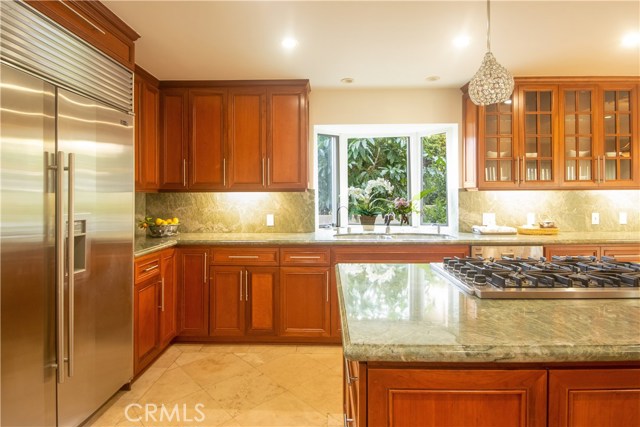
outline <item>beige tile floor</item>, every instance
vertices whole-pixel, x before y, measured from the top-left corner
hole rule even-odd
[[[253,427],[280,426],[310,427],[342,425],[342,351],[341,346],[267,345],[174,344],[133,383],[131,391],[120,391],[98,412],[85,425],[94,426],[249,426]]]

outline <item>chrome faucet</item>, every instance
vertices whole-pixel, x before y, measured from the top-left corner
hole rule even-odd
[[[341,227],[340,214],[340,210],[343,208],[348,209],[348,207],[344,205],[340,206],[339,206],[336,212],[336,227],[339,228]]]

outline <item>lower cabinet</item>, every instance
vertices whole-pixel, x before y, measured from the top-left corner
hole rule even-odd
[[[168,249],[163,251],[136,259],[135,264],[134,297],[134,374],[138,374],[161,353],[176,335],[176,313],[175,258],[173,249]]]
[[[178,249],[178,274],[180,307],[179,312],[179,335],[192,337],[209,336],[209,300],[208,269],[209,248],[191,248],[187,247]]]
[[[292,337],[329,337],[331,333],[331,327],[330,280],[328,267],[282,267],[280,272],[281,276],[280,287],[280,335]]]
[[[544,256],[549,259],[553,256],[594,256],[598,258],[603,257],[611,257],[620,262],[640,262],[640,245],[554,245],[554,246],[544,246]]]
[[[462,426],[583,427],[587,426],[612,427],[640,425],[640,369],[620,368],[552,368],[468,369],[458,369],[453,365],[438,369],[413,365],[405,368],[395,364],[386,367],[383,362],[371,364],[345,360],[344,375],[344,393],[345,425],[350,427],[379,426]]]
[[[276,301],[278,277],[278,268],[268,267],[215,266],[211,268],[210,283],[210,315],[209,324],[210,336],[223,336],[276,335]]]

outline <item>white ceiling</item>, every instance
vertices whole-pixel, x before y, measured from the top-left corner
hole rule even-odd
[[[106,5],[141,35],[136,44],[136,62],[161,80],[290,79],[309,79],[313,88],[346,88],[340,81],[344,77],[354,78],[353,88],[425,88],[460,87],[470,79],[478,68],[486,49],[486,1],[153,1],[104,0]],[[640,76],[640,47],[626,48],[621,45],[622,36],[632,31],[640,32],[640,1],[518,1],[494,0],[491,4],[492,53],[515,76],[603,76]],[[279,44],[284,36],[294,36],[300,43],[293,51],[286,52]],[[468,35],[472,42],[464,49],[453,47],[452,40],[461,33]],[[427,82],[425,76],[440,76],[439,81]]]

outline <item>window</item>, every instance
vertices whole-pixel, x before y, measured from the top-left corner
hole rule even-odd
[[[317,224],[321,227],[342,226],[359,227],[360,213],[364,212],[356,202],[371,180],[385,180],[385,187],[369,199],[375,201],[376,225],[385,226],[385,213],[396,211],[390,226],[399,227],[402,221],[414,227],[425,228],[431,225],[445,226],[446,231],[457,231],[457,125],[336,125],[334,126],[315,126],[317,149]],[[396,209],[399,205],[393,201],[410,202],[415,209]],[[389,194],[386,181],[394,188]]]

